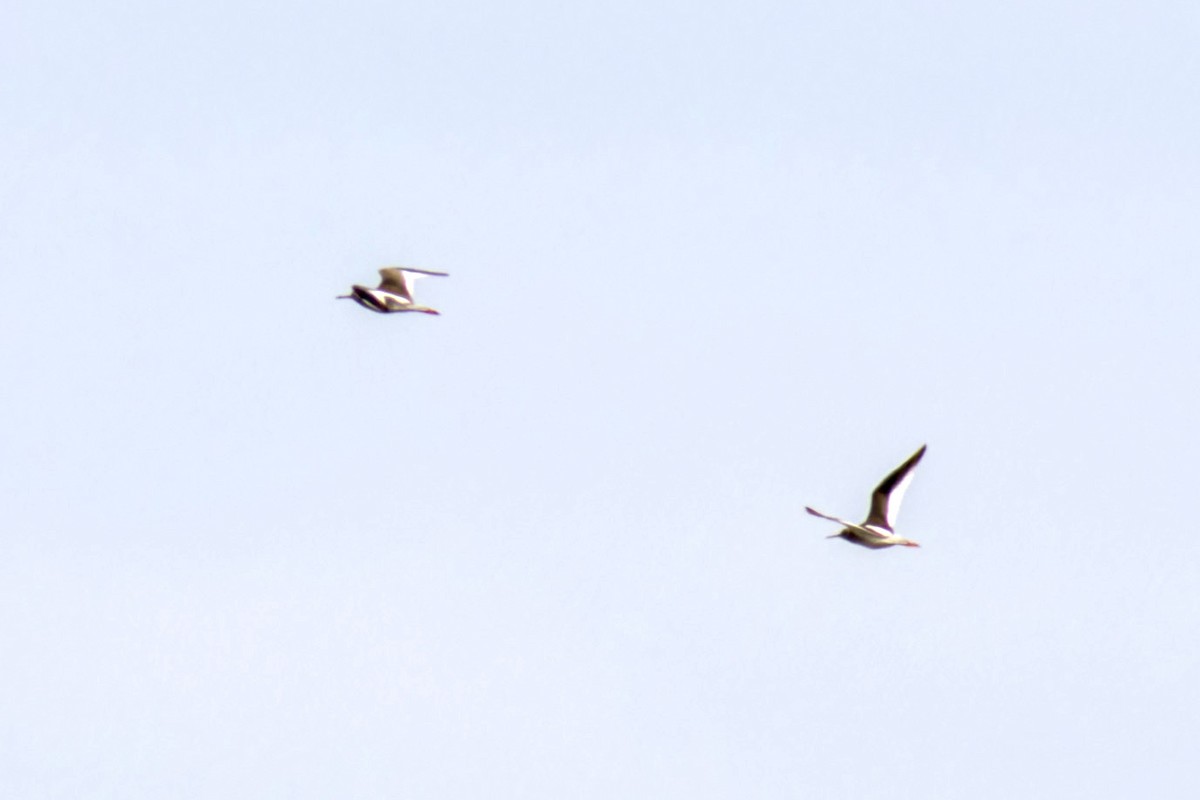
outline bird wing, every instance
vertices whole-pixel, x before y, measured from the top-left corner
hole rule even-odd
[[[830,515],[825,514],[811,507],[806,507],[806,511],[811,515],[841,524],[843,526],[869,538],[887,538],[887,535],[860,524],[853,523]]]
[[[876,488],[872,496],[870,512],[865,524],[881,527],[891,531],[899,512],[904,495],[914,475],[914,469],[926,451],[926,446],[922,445],[914,454],[885,478]]]
[[[413,273],[414,277],[425,276],[435,276],[444,277],[449,276],[449,273],[438,271],[428,270],[411,267],[394,267],[388,269],[398,269],[401,271],[408,273]]]
[[[389,267],[378,270],[382,280],[377,289],[396,295],[405,299],[411,303],[413,299],[411,289],[411,280],[406,270],[400,268]]]
[[[411,303],[415,302],[412,294],[413,282],[419,278],[426,276],[448,276],[448,273],[405,267],[386,267],[379,270],[382,280],[378,288],[406,299]]]

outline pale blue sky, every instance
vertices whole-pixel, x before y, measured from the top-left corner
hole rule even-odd
[[[1199,444],[1200,11],[1189,3],[233,3],[16,3],[0,15],[0,410],[0,498],[0,796],[30,798],[1059,798],[1196,797],[1200,732],[1200,547],[1192,530]],[[802,506],[857,517],[876,481],[924,442],[929,443],[899,524],[923,549],[871,552],[835,540]],[[398,262],[452,273],[418,286],[443,317],[373,315],[333,296]]]

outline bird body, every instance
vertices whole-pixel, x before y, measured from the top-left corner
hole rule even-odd
[[[842,538],[855,544],[873,549],[881,549],[897,545],[912,547],[919,547],[918,543],[895,534],[893,528],[904,495],[913,477],[913,471],[926,451],[924,444],[919,450],[892,472],[877,486],[872,495],[871,509],[866,520],[859,525],[821,512],[809,507],[805,508],[809,514],[838,523],[844,527],[841,531],[827,538]]]
[[[441,312],[430,307],[417,304],[414,299],[412,290],[413,282],[422,276],[447,276],[448,273],[425,270],[408,267],[386,267],[379,270],[382,282],[375,288],[358,285],[353,285],[350,294],[340,296],[336,299],[352,299],[365,308],[379,313],[416,312],[437,315]]]

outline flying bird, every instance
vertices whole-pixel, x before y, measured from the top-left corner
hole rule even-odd
[[[416,279],[426,276],[447,276],[448,273],[425,270],[408,267],[386,267],[379,270],[382,280],[378,287],[374,289],[359,285],[353,285],[350,294],[340,296],[336,299],[352,299],[365,308],[381,313],[406,312],[418,312],[436,315],[441,313],[435,309],[417,304],[413,297],[412,286]]]
[[[898,545],[917,548],[919,543],[896,535],[893,529],[904,495],[913,477],[915,468],[926,451],[926,446],[922,445],[920,449],[891,473],[877,486],[872,495],[870,512],[866,520],[860,525],[822,513],[810,507],[805,508],[809,514],[841,524],[844,530],[825,538],[842,538],[855,544],[874,549],[880,549]]]

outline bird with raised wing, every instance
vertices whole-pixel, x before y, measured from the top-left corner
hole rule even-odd
[[[359,285],[353,285],[350,294],[340,296],[336,299],[352,299],[365,308],[379,313],[416,312],[437,315],[441,312],[433,308],[417,304],[413,298],[412,286],[416,279],[426,276],[447,276],[448,273],[425,270],[409,267],[386,267],[379,270],[382,280],[377,288],[371,288]]]
[[[917,548],[919,543],[896,535],[893,529],[904,495],[913,477],[915,468],[926,451],[926,446],[922,445],[920,449],[886,477],[873,492],[869,515],[863,523],[855,524],[839,518],[825,514],[810,507],[805,508],[809,514],[838,523],[843,526],[843,530],[826,538],[842,538],[855,544],[874,549],[880,549],[898,545]]]

